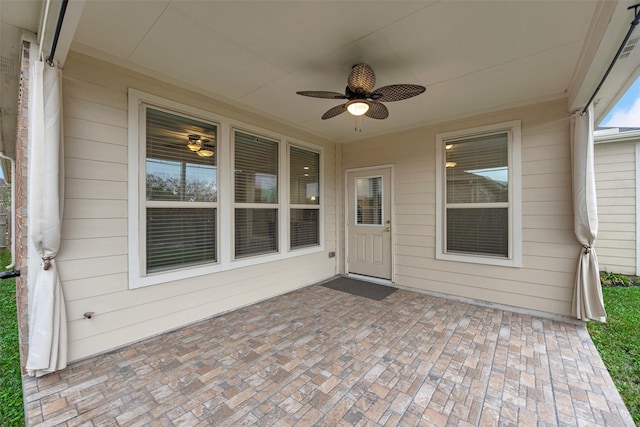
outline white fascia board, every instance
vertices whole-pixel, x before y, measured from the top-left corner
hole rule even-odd
[[[601,130],[594,132],[594,143],[599,144],[617,142],[627,142],[636,141],[640,142],[640,130],[637,131],[621,132],[616,128]]]

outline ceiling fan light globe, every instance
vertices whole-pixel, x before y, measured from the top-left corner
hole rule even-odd
[[[191,151],[196,152],[200,150],[201,149],[201,145],[194,142],[191,142],[187,144],[187,146]]]
[[[356,100],[348,103],[346,107],[348,112],[353,115],[356,116],[361,116],[365,114],[369,109],[370,107],[368,103],[364,101],[360,100]]]
[[[204,149],[198,151],[197,152],[198,156],[203,157],[211,157],[215,154],[214,153],[212,150]]]

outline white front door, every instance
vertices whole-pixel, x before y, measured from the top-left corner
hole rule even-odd
[[[348,243],[347,258],[348,272],[362,275],[391,280],[391,237],[392,233],[391,214],[391,171],[389,167],[347,172],[347,235]]]

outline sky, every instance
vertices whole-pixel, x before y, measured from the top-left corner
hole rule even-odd
[[[623,96],[606,117],[602,121],[600,124],[601,127],[640,127],[640,76]]]

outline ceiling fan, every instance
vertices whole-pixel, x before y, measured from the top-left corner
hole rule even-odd
[[[339,115],[346,111],[355,116],[365,116],[375,119],[386,119],[389,115],[388,108],[381,102],[390,102],[404,100],[419,95],[427,89],[423,86],[412,84],[397,84],[385,86],[373,90],[376,81],[373,69],[368,64],[360,63],[353,66],[347,80],[347,86],[344,94],[336,92],[324,91],[298,91],[297,94],[310,97],[329,99],[346,99],[347,102],[330,109],[323,114],[322,119],[325,120]]]

